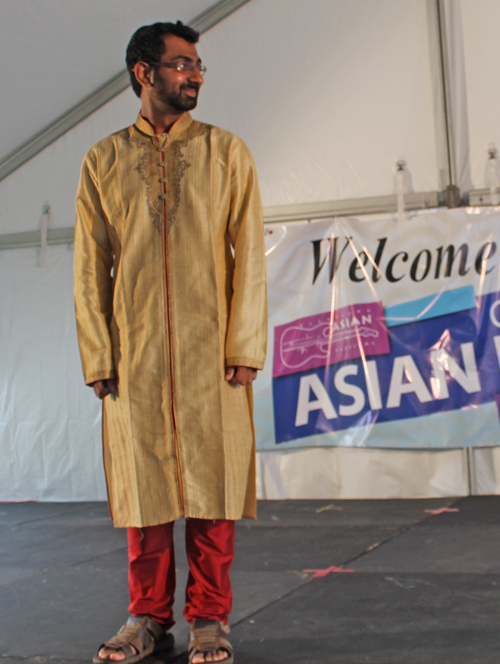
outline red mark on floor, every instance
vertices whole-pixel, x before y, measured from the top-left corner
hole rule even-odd
[[[312,578],[316,578],[323,577],[331,573],[344,573],[355,572],[351,569],[341,569],[343,568],[338,566],[334,566],[329,568],[321,570],[313,569],[303,570],[304,573],[313,573]]]
[[[443,513],[452,512],[459,512],[459,508],[451,508],[443,507],[438,509],[430,510],[423,510],[427,513],[428,513],[432,515],[438,515]]]

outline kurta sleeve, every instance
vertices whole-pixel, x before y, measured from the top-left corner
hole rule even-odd
[[[113,264],[113,253],[107,229],[106,217],[101,204],[96,169],[96,156],[91,150],[83,162],[76,200],[77,215],[75,233],[74,290],[78,339],[85,382],[88,384],[98,380],[115,377],[109,328],[112,312],[112,300],[113,286],[111,272]]]
[[[248,149],[240,139],[233,144],[230,156],[231,174],[231,209],[228,229],[234,252],[233,292],[230,306],[228,328],[226,340],[226,362],[229,367],[236,365],[262,369],[265,361],[267,337],[267,313],[266,272],[263,215],[262,206],[255,165]]]

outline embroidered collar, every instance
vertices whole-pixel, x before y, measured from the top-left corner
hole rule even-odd
[[[193,120],[189,112],[185,112],[171,127],[168,133],[158,135],[158,138],[166,138],[167,134],[170,140],[177,138],[184,132],[193,121]],[[148,120],[147,120],[139,113],[138,117],[134,125],[140,132],[149,136],[154,136],[154,129]]]

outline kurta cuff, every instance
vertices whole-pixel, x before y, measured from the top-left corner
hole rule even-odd
[[[99,380],[104,380],[110,378],[116,378],[116,372],[112,368],[107,370],[103,370],[89,374],[85,375],[85,381],[86,385],[88,385]]]
[[[226,366],[242,366],[255,369],[262,370],[264,366],[264,361],[261,361],[254,358],[242,356],[235,356],[226,358]]]

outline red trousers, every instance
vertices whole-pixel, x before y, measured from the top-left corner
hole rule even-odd
[[[183,613],[189,623],[198,618],[215,619],[227,623],[231,609],[232,598],[229,573],[234,554],[234,541],[235,521],[225,520],[191,519],[186,519],[186,551],[190,570],[186,590],[186,606]],[[174,521],[160,525],[140,528],[128,528],[129,580],[130,602],[129,611],[132,615],[148,615],[156,621],[168,627],[175,623],[172,610],[176,582],[173,531]]]

